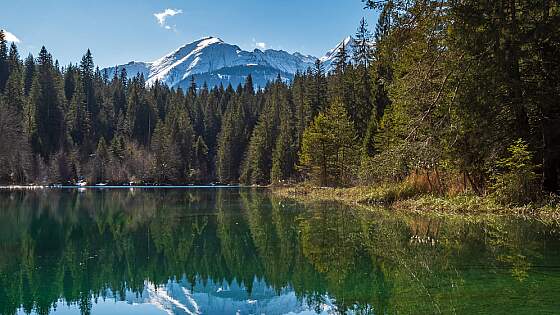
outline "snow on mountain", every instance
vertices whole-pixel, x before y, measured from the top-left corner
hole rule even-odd
[[[216,283],[211,280],[204,281],[197,279],[193,287],[185,278],[178,281],[170,281],[166,284],[157,286],[146,281],[142,294],[135,294],[129,291],[126,292],[125,301],[131,305],[152,305],[170,315],[183,315],[206,314],[210,315],[229,314],[256,314],[279,315],[283,314],[306,315],[318,314],[325,315],[337,312],[333,302],[328,296],[324,296],[325,302],[318,306],[319,310],[305,299],[298,298],[293,290],[288,288],[283,289],[278,292],[263,281],[255,279],[250,293],[244,285],[234,281],[230,284],[225,281]]]
[[[344,44],[344,46],[350,62],[353,55],[353,48],[355,44],[354,37],[348,36],[335,47],[327,52],[323,57],[319,58],[323,64],[327,73],[332,71],[335,67],[337,54]]]
[[[206,82],[210,87],[231,84],[235,86],[243,82],[250,73],[256,87],[263,87],[270,81],[280,75],[283,80],[290,81],[297,72],[304,72],[313,65],[318,58],[311,56],[306,56],[297,52],[292,54],[285,51],[268,49],[263,51],[256,48],[253,52],[243,50],[236,45],[229,44],[216,37],[206,37],[183,46],[159,59],[152,62],[132,62],[112,68],[105,69],[111,78],[115,70],[120,71],[124,68],[130,78],[142,73],[147,85],[151,85],[157,80],[171,87],[188,87],[193,76],[199,86]],[[344,42],[350,57],[354,41],[352,37],[348,37],[340,43],[319,60],[323,61],[327,73],[333,69],[336,54]]]
[[[143,74],[149,86],[158,80],[172,87],[181,87],[188,86],[190,79],[193,75],[198,83],[202,83],[199,75],[211,80],[216,85],[221,83],[225,85],[232,83],[228,76],[238,76],[245,77],[253,69],[260,70],[261,74],[253,78],[256,86],[264,87],[269,80],[274,78],[279,74],[283,77],[290,77],[298,71],[302,72],[313,65],[315,58],[311,56],[306,56],[299,54],[293,54],[283,51],[269,49],[264,51],[256,49],[251,52],[243,50],[237,46],[226,43],[216,37],[207,37],[183,46],[161,58],[152,62],[134,62],[117,66],[119,72],[124,67],[130,78],[138,74]],[[107,68],[109,76],[113,75],[115,68]]]

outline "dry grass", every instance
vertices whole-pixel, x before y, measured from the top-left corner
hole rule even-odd
[[[404,212],[463,215],[482,215],[486,214],[497,215],[511,215],[533,217],[554,221],[560,223],[560,199],[550,197],[546,203],[538,205],[529,205],[514,207],[499,205],[490,198],[468,194],[439,195],[431,193],[423,186],[412,180],[398,184],[390,184],[374,187],[363,186],[359,187],[341,188],[314,187],[310,185],[303,185],[273,188],[274,194],[304,202],[325,201],[336,201],[351,205],[371,205],[382,204],[395,211]]]

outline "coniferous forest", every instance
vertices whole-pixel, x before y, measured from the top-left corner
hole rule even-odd
[[[147,87],[141,74],[130,79],[125,71],[118,71],[111,77],[96,67],[92,53],[88,49],[78,64],[60,65],[44,46],[36,56],[21,57],[15,44],[9,45],[0,32],[0,183],[5,184],[68,184],[83,180],[92,183],[192,184],[197,183],[237,183],[261,185],[310,181],[322,186],[349,186],[408,181],[411,177],[426,179],[431,191],[444,192],[458,188],[480,194],[492,190],[530,202],[534,193],[558,191],[560,161],[560,0],[520,0],[424,1],[404,0],[368,1],[363,5],[380,13],[378,23],[370,26],[364,18],[358,25],[351,59],[344,46],[337,54],[336,70],[326,73],[320,61],[305,73],[298,73],[290,83],[279,78],[262,89],[255,89],[249,75],[244,85],[212,87],[192,85],[188,90],[172,89],[158,82]]]

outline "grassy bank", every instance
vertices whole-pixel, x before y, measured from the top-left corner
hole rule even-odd
[[[395,211],[421,213],[468,215],[485,214],[526,216],[547,218],[560,222],[560,204],[557,198],[550,197],[541,203],[521,206],[507,206],[499,204],[490,197],[479,196],[472,194],[460,194],[452,196],[441,196],[427,193],[417,190],[414,185],[402,184],[396,184],[373,187],[364,186],[345,188],[316,187],[302,184],[288,187],[272,187],[273,194],[303,202],[326,201],[335,201],[350,205],[373,206],[383,206]]]

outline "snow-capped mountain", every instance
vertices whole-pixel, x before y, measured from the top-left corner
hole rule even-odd
[[[170,281],[164,285],[156,286],[150,283],[146,283],[143,291],[140,295],[127,291],[125,299],[129,305],[138,305],[147,304],[152,305],[170,315],[185,315],[206,314],[210,315],[231,314],[256,314],[279,315],[285,314],[302,315],[312,315],[316,314],[325,315],[336,313],[336,308],[332,299],[324,295],[324,302],[319,305],[312,305],[305,299],[298,298],[293,290],[289,288],[282,289],[278,292],[263,281],[255,280],[250,294],[246,287],[234,281],[229,285],[225,280],[221,283],[216,283],[211,280],[203,281],[197,280],[193,288],[185,278],[179,281]]]
[[[157,80],[171,87],[179,87],[184,88],[188,87],[193,76],[199,86],[205,82],[211,87],[222,84],[226,86],[231,83],[234,87],[244,82],[246,77],[251,73],[255,87],[263,87],[270,81],[276,79],[279,74],[286,81],[290,81],[297,72],[304,72],[313,65],[318,58],[311,56],[306,56],[296,52],[292,54],[285,51],[268,49],[263,51],[256,49],[252,51],[244,51],[236,45],[229,44],[216,37],[206,37],[183,46],[159,59],[152,62],[132,62],[112,68],[105,69],[111,78],[116,70],[126,69],[128,76],[133,77],[139,74],[143,74],[147,85],[151,85]],[[350,54],[352,49],[353,39],[348,37],[319,60],[323,61],[327,72],[331,70],[336,53],[344,42]]]
[[[323,64],[327,72],[334,70],[337,59],[337,54],[341,49],[343,45],[349,58],[348,62],[352,61],[351,59],[353,55],[353,48],[355,44],[354,37],[348,36],[341,42],[335,47],[327,52],[323,57],[319,58]]]

